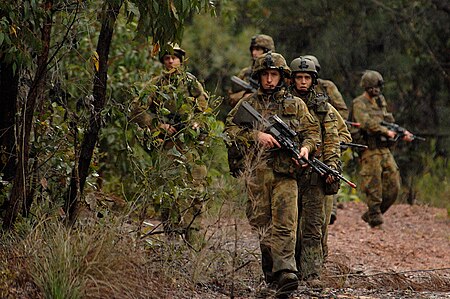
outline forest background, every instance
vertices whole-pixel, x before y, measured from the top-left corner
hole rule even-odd
[[[372,69],[381,72],[385,81],[384,93],[399,124],[416,134],[425,137],[427,141],[396,145],[395,155],[402,174],[403,186],[402,201],[427,204],[450,209],[450,199],[448,152],[450,141],[449,133],[450,51],[449,4],[438,0],[426,1],[377,0],[367,1],[187,1],[47,1],[7,1],[0,3],[0,87],[2,108],[0,112],[0,199],[4,246],[9,250],[18,244],[41,240],[67,230],[59,222],[74,224],[82,205],[105,218],[111,206],[91,202],[89,194],[101,191],[108,200],[128,207],[128,215],[142,224],[153,212],[154,203],[169,195],[161,186],[171,183],[172,192],[183,193],[173,173],[159,158],[157,153],[148,153],[142,148],[139,129],[128,120],[131,100],[145,95],[146,83],[162,70],[157,56],[158,46],[170,41],[178,42],[188,53],[187,68],[202,81],[210,95],[217,121],[210,118],[205,120],[210,130],[208,153],[203,162],[208,164],[211,196],[215,198],[213,210],[219,213],[221,205],[231,200],[241,207],[245,201],[234,179],[228,174],[222,121],[228,109],[226,94],[231,85],[230,77],[251,64],[249,49],[250,38],[257,33],[272,35],[277,49],[289,62],[300,55],[313,54],[320,60],[322,78],[334,80],[348,104],[362,92],[359,83],[363,70]],[[357,154],[348,151],[344,157],[346,175],[357,181]],[[358,193],[342,187],[341,200],[360,200]],[[34,282],[42,290],[48,281],[39,283],[35,277]],[[68,235],[61,234],[61,243],[67,242]]]

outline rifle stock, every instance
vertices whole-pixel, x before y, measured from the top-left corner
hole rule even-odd
[[[236,76],[232,76],[231,79],[231,81],[239,86],[245,90],[253,93],[256,92],[258,87],[256,86],[258,85],[256,82],[252,81],[249,83],[248,83],[245,81]]]

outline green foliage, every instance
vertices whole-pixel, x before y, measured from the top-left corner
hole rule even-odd
[[[448,200],[450,197],[450,185],[449,181],[450,177],[450,166],[447,159],[444,159],[440,157],[434,159],[428,155],[426,165],[427,165],[422,174],[421,177],[416,180],[416,184],[418,192],[417,197],[420,202],[429,204],[432,206],[445,208],[450,211],[450,201]]]
[[[137,0],[131,1],[136,5],[139,12],[139,21],[137,30],[140,35],[146,37],[151,36],[155,44],[158,43],[164,47],[167,42],[180,42],[183,35],[184,21],[194,13],[197,13],[202,10],[206,10],[210,8],[211,2],[204,0],[187,0],[165,1],[150,1]],[[128,4],[128,19],[132,19],[137,12],[136,9],[131,8],[131,3]]]

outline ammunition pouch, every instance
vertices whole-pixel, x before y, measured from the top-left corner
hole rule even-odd
[[[340,188],[340,180],[337,180],[330,184],[325,182],[324,185],[324,194],[327,195],[332,195],[337,194]]]

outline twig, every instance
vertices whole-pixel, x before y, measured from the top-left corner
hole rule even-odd
[[[437,268],[433,269],[415,270],[402,271],[400,272],[380,272],[372,274],[342,274],[338,275],[328,276],[326,276],[330,278],[347,277],[369,277],[381,275],[395,275],[411,273],[430,272],[441,271],[450,270],[450,268]]]

